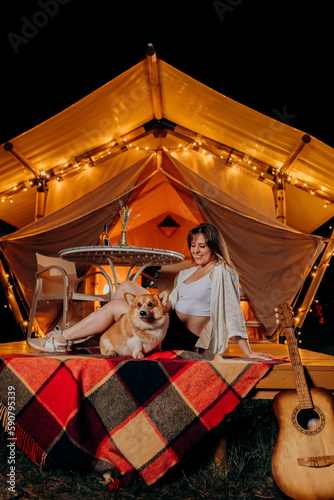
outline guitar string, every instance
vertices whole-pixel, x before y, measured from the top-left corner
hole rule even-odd
[[[317,413],[314,407],[312,396],[307,384],[305,374],[301,360],[295,332],[292,325],[284,325],[283,322],[284,329],[289,330],[288,341],[288,346],[292,363],[292,367],[296,381],[297,394],[300,405],[300,407],[305,410],[308,417],[308,423],[314,420],[314,415]],[[315,463],[319,466],[318,458],[325,457],[325,448],[320,436],[321,430],[317,433],[313,434],[311,430],[306,425],[306,436],[310,438],[310,457],[300,457],[303,458],[314,458],[316,462]],[[318,415],[320,421],[315,424],[317,425],[321,425],[321,415]]]
[[[307,417],[307,420],[304,424],[307,438],[309,438],[309,444],[310,456],[305,458],[315,458],[315,466],[319,463],[319,459],[325,456],[325,452],[324,445],[319,434],[321,431],[318,433],[312,433],[315,429],[310,429],[310,423],[315,421],[315,426],[321,425],[321,415],[318,415],[319,422],[315,417],[316,411],[311,392],[308,387],[303,366],[301,362],[299,350],[294,330],[292,328],[292,341],[291,345],[293,353],[294,362],[293,366],[295,373],[297,387],[299,388],[299,393],[297,390],[300,405],[306,413]]]

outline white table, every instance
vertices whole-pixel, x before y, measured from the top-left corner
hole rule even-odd
[[[135,282],[139,275],[149,266],[158,266],[179,263],[184,260],[184,255],[180,253],[168,250],[142,247],[128,246],[85,246],[81,247],[76,247],[65,249],[59,252],[59,256],[64,259],[78,263],[88,263],[94,265],[99,268],[103,265],[110,265],[114,279],[114,285],[117,289],[118,283],[115,266],[131,267],[126,278]],[[132,275],[133,268],[140,265],[140,269]]]

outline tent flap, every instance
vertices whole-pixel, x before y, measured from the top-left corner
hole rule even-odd
[[[161,170],[152,175],[148,175],[145,187],[138,192],[138,198],[132,199],[133,225],[129,227],[127,238],[130,245],[171,249],[190,256],[186,246],[186,235],[191,228],[204,220],[211,222],[219,228],[224,236],[240,276],[240,280],[258,318],[266,328],[268,336],[276,329],[275,310],[279,303],[292,300],[302,285],[310,268],[323,246],[322,239],[292,230],[250,209],[247,213],[240,211],[241,204],[215,186],[215,198],[208,198],[205,194],[208,188],[196,174],[188,175],[183,183],[172,181]],[[58,216],[56,212],[17,232],[1,239],[2,250],[18,279],[28,302],[31,303],[35,268],[35,252],[55,257],[64,248],[97,244],[103,224],[113,225],[110,243],[117,244],[121,229],[118,216],[120,195],[125,187],[129,188],[128,177],[130,173],[126,170],[115,179],[101,186],[82,199],[60,210]],[[166,218],[170,221],[169,230],[162,224]],[[133,193],[138,189],[131,181]],[[55,318],[50,316],[49,321],[51,325]]]

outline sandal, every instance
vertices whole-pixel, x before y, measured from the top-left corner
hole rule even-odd
[[[28,345],[38,350],[46,352],[56,352],[67,353],[67,348],[68,342],[66,338],[62,334],[59,326],[56,326],[54,330],[50,332],[42,338],[36,338],[27,340]],[[58,342],[55,338],[55,334],[62,338],[65,342]]]
[[[83,338],[72,340],[68,340],[68,344],[69,346],[72,345],[82,343],[93,337],[92,335],[84,338]]]

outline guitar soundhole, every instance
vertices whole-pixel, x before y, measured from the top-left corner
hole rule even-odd
[[[311,435],[316,434],[322,430],[325,424],[325,417],[322,411],[317,406],[312,409],[302,409],[298,406],[294,411],[292,417],[293,423],[297,428],[300,432]]]

